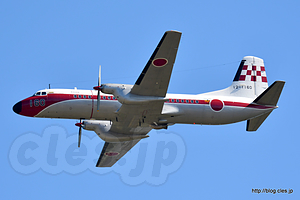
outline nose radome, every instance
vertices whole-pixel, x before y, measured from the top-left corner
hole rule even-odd
[[[18,114],[21,112],[22,108],[22,102],[20,101],[13,106],[13,111]]]

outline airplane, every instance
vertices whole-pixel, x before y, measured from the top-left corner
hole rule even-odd
[[[142,139],[149,137],[148,133],[153,129],[165,129],[177,123],[185,124],[217,125],[234,123],[247,120],[246,131],[256,131],[273,110],[277,108],[277,103],[285,83],[284,81],[276,81],[269,87],[263,59],[252,56],[247,56],[242,59],[231,85],[225,89],[201,94],[167,94],[168,87],[182,32],[175,31],[166,31],[134,85],[122,84],[101,84],[101,66],[99,70],[98,85],[91,90],[67,89],[46,89],[37,91],[34,95],[17,102],[13,107],[13,111],[18,114],[29,117],[50,118],[80,119],[80,122],[75,124],[79,129],[78,147],[80,147],[82,129],[94,131],[105,143],[97,163],[95,167],[111,167]]]

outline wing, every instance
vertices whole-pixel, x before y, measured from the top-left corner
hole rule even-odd
[[[96,165],[98,167],[110,167],[112,166],[129,151],[132,147],[136,145],[140,140],[130,140],[132,141],[128,141],[116,143],[111,143],[105,142],[105,143],[100,156]]]
[[[132,95],[146,96],[165,97],[176,56],[180,40],[181,33],[176,31],[167,31],[163,36],[136,82],[130,92]],[[159,101],[149,101],[143,104],[123,104],[120,109],[116,113],[116,119],[110,129],[115,132],[129,134],[147,134],[151,129],[150,125],[154,123],[159,124],[159,117],[161,116],[164,100]]]
[[[165,97],[168,87],[171,74],[175,60],[179,43],[180,41],[181,33],[174,31],[167,31],[162,38],[139,77],[130,92],[131,94],[135,95],[144,96]],[[161,114],[163,106],[165,100],[162,97],[162,100],[146,101],[144,103],[130,104],[123,104],[116,113],[116,117],[113,121],[110,131],[114,133],[136,135],[134,134],[145,135],[152,129],[151,124],[159,124],[159,118]],[[122,142],[112,143],[106,142],[96,166],[99,167],[109,167],[113,165],[133,147],[140,141],[140,139]]]
[[[143,70],[132,89],[131,92],[133,94],[148,96],[154,96],[165,97],[168,88],[169,82],[176,56],[181,36],[181,33],[176,31],[167,31],[163,36],[152,55]]]
[[[141,135],[146,135],[152,128],[148,125],[158,120],[158,115],[159,117],[162,109],[163,103],[159,102],[151,102],[145,105],[122,105],[120,109],[117,114],[116,120],[112,124],[110,131],[117,133],[127,134],[134,135],[136,134]],[[137,139],[123,142],[119,142],[113,143],[105,142],[103,149],[96,166],[99,167],[110,167],[113,165],[121,158],[134,146],[141,140]]]
[[[163,105],[164,102],[159,101],[161,102],[150,102],[146,104],[142,104],[134,105],[123,104],[119,110],[116,114],[116,120],[114,121],[110,130],[114,132],[128,134],[147,134],[152,128],[149,126],[155,122],[157,123],[161,114],[162,109]]]

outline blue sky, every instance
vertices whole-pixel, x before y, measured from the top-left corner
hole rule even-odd
[[[299,18],[299,1],[117,1],[26,1],[2,0],[0,4],[0,59],[2,75],[0,80],[2,119],[2,144],[0,148],[2,164],[1,171],[1,199],[29,198],[34,199],[58,199],[109,198],[154,199],[158,198],[179,199],[185,198],[210,199],[299,199],[300,184],[299,139],[298,116],[299,108],[292,103],[299,98],[299,73],[298,62],[300,41]],[[256,133],[245,132],[246,122],[221,126],[173,125],[166,131],[151,131],[150,137],[137,146],[117,165],[110,169],[96,169],[89,164],[96,160],[104,142],[92,132],[84,131],[83,145],[80,151],[76,150],[77,134],[76,120],[36,119],[16,115],[12,110],[12,106],[18,101],[33,94],[37,90],[47,88],[50,82],[52,88],[69,88],[90,89],[97,84],[98,66],[102,65],[102,83],[120,83],[133,84],[139,75],[163,34],[166,30],[177,30],[183,32],[168,92],[194,94],[225,88],[230,85],[241,59],[248,55],[257,56],[264,59],[269,83],[279,80],[285,80],[286,84],[278,104],[279,108],[270,115]],[[294,189],[292,194],[253,193],[251,189]],[[33,165],[21,166],[17,162],[25,162],[34,157]],[[77,164],[76,156],[84,160],[83,164]]]

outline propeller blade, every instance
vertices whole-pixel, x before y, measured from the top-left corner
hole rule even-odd
[[[80,119],[80,123],[76,123],[75,125],[79,127],[79,134],[78,143],[78,147],[80,147],[81,140],[82,128],[83,124],[82,119]]]
[[[98,91],[97,98],[97,111],[99,111],[100,101],[100,91]]]
[[[79,130],[79,134],[78,143],[78,147],[80,147],[81,139],[82,127],[80,127]]]
[[[99,111],[100,103],[100,99],[101,95],[100,97],[100,92],[98,89],[97,99],[97,113]],[[101,86],[101,65],[99,65],[99,69],[98,84],[98,88]]]
[[[100,92],[102,88],[101,83],[101,64],[99,67],[99,73],[98,82],[98,86],[93,87],[93,89],[98,91],[97,94],[97,112],[99,111],[100,103],[100,99],[101,97]]]
[[[101,65],[99,65],[99,73],[98,82],[98,86],[102,85],[101,84]]]

